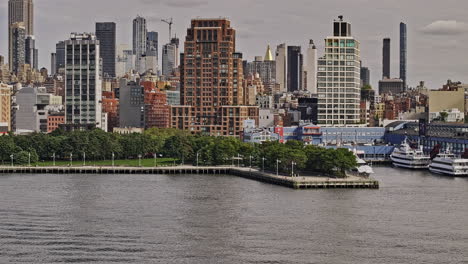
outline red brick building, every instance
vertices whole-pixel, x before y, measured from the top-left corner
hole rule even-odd
[[[119,99],[115,97],[115,93],[113,91],[111,92],[103,92],[102,95],[102,111],[108,114],[108,130],[106,131],[113,131],[114,128],[119,126]]]
[[[65,117],[63,113],[55,113],[57,114],[52,113],[51,115],[50,113],[47,119],[47,132],[50,133],[57,129],[58,128],[60,124],[64,124],[65,122]]]
[[[169,107],[167,104],[167,98],[166,93],[157,88],[154,82],[146,81],[141,83],[144,88],[145,119],[145,128],[151,128],[155,127],[160,128],[166,128],[170,127]]]

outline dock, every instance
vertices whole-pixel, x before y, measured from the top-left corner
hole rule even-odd
[[[302,176],[294,177],[278,175],[266,172],[263,172],[253,168],[226,166],[214,167],[177,166],[171,167],[118,167],[104,166],[100,167],[94,166],[56,167],[8,167],[4,166],[0,168],[0,174],[216,174],[227,174],[258,181],[296,189],[327,189],[346,188],[369,189],[379,189],[379,183],[377,180],[350,175],[345,178],[336,178],[322,177]]]

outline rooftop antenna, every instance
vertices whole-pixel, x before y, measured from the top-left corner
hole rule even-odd
[[[169,18],[171,19],[163,19],[160,21],[167,23],[169,26],[169,41],[171,40],[172,32],[173,18]]]

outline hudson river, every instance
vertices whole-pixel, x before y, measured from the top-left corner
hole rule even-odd
[[[468,178],[452,178],[433,175],[428,172],[416,172],[382,167],[375,169],[375,178],[381,181],[381,190],[294,190],[231,176],[191,175],[0,175],[0,263],[275,263],[405,263],[468,263]]]

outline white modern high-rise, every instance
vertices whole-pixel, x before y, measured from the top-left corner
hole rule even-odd
[[[355,125],[360,124],[360,44],[351,34],[351,24],[343,21],[343,17],[341,15],[339,19],[334,21],[334,35],[325,39],[325,55],[318,59],[318,83],[317,87],[318,93],[318,120],[319,124],[330,125]]]
[[[138,16],[133,20],[133,52],[136,57],[136,62],[138,62],[142,56],[146,54],[147,44],[147,30],[146,19],[142,17]],[[141,74],[139,67],[139,63],[136,63],[136,70],[140,72]]]
[[[177,49],[176,45],[172,43],[167,43],[169,44],[164,45],[162,49],[162,75],[166,76],[170,76],[176,66],[177,53]]]
[[[317,94],[317,50],[313,40],[310,40],[309,45],[306,52],[306,72],[307,70],[306,90],[313,94]]]
[[[100,74],[101,70],[100,57],[100,49],[99,40],[97,40],[95,35],[84,33],[82,34],[72,33],[70,39],[65,41],[65,70],[66,68],[65,83],[66,87],[65,92],[65,122],[70,125],[85,126],[90,126],[94,125],[99,128],[106,129],[102,124],[102,106],[101,102],[102,92],[102,82]]]
[[[276,81],[279,85],[279,89],[281,93],[282,92],[286,91],[286,87],[287,81],[286,82],[287,74],[286,76],[287,64],[287,54],[286,43],[285,45],[284,43],[277,46],[275,59],[276,63]]]

